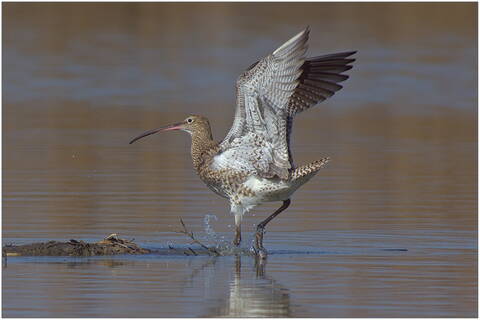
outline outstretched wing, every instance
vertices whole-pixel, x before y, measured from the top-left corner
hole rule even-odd
[[[349,51],[308,58],[301,67],[302,73],[298,80],[299,83],[290,99],[288,104],[287,119],[286,138],[285,143],[287,144],[289,161],[293,167],[293,160],[290,147],[290,139],[292,128],[294,115],[314,106],[332,96],[343,87],[337,83],[347,80],[349,76],[342,73],[351,69],[351,64],[356,60],[348,58],[357,52],[355,51]]]
[[[346,79],[344,75],[339,75],[338,66],[343,64],[343,68],[350,68],[338,56],[332,55],[305,60],[309,31],[308,27],[285,43],[271,54],[254,64],[243,73],[237,81],[237,106],[234,122],[229,132],[220,145],[221,151],[214,159],[212,164],[215,169],[220,169],[233,166],[243,171],[248,170],[264,177],[272,177],[276,175],[283,179],[287,179],[292,165],[288,142],[293,116],[297,113],[325,99],[342,87],[335,83]]]

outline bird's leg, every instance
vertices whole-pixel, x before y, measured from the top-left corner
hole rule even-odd
[[[263,239],[265,226],[273,219],[279,214],[286,209],[287,209],[291,202],[291,199],[286,199],[288,200],[284,200],[282,206],[264,220],[257,225],[256,235],[255,236],[254,249],[257,255],[262,258],[266,258],[267,254],[266,250],[263,246]]]
[[[239,246],[241,242],[241,226],[242,216],[237,214],[235,214],[235,236],[233,242],[233,243],[235,246]]]
[[[240,225],[236,225],[235,228],[235,236],[233,242],[233,243],[235,246],[239,246],[241,242],[241,227]]]

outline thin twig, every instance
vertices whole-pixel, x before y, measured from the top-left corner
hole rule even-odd
[[[219,255],[220,255],[216,249],[207,246],[195,238],[193,232],[189,231],[186,226],[182,218],[180,218],[180,222],[183,228],[183,230],[175,231],[178,233],[179,233],[183,234],[187,236],[191,239],[191,243],[194,243],[199,245],[210,253],[210,252],[218,256]],[[190,248],[189,248],[190,250],[192,249]]]
[[[198,255],[193,249],[189,247],[188,249],[196,256]]]

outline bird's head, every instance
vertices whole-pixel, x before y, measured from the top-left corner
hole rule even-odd
[[[147,131],[139,135],[130,141],[129,144],[131,144],[140,139],[147,136],[160,132],[179,130],[185,131],[191,134],[192,136],[206,134],[211,140],[211,131],[209,122],[207,118],[199,115],[190,115],[183,121],[165,126],[155,129]]]

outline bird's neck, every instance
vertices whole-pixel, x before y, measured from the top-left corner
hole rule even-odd
[[[213,140],[212,134],[210,128],[206,129],[208,130],[203,130],[199,132],[193,132],[192,135],[191,154],[194,166],[198,173],[207,160],[209,160],[213,156],[212,151],[216,148],[218,144]]]

